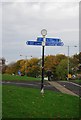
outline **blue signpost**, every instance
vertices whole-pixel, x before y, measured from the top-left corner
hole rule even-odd
[[[63,42],[62,43],[60,39],[52,38],[46,38],[45,46],[63,46],[64,45]],[[37,41],[27,41],[26,44],[29,45],[37,45],[41,46],[43,41],[43,37],[39,38],[37,38]]]
[[[61,40],[62,39],[56,38],[46,38],[46,42],[60,42]],[[37,40],[39,42],[43,42],[43,37],[38,37]]]
[[[42,46],[42,74],[41,87],[41,93],[44,93],[44,87],[43,83],[44,79],[44,47],[47,46],[63,46],[64,45],[62,41],[60,40],[62,39],[56,38],[45,38],[46,34],[47,36],[47,32],[44,28],[41,32],[41,33],[43,37],[39,37],[38,36],[37,41],[27,41],[26,43],[27,45],[31,45]]]
[[[33,41],[27,41],[26,44],[29,45],[40,45],[41,47],[42,43],[43,42]]]

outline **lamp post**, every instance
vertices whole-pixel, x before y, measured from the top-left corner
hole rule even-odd
[[[69,80],[69,46],[67,46],[68,48],[68,73],[67,77],[68,79],[66,80]]]
[[[70,68],[70,64],[69,63],[70,63],[69,58],[69,48],[72,47],[78,47],[76,46],[65,46],[68,48],[68,81],[69,79],[69,73],[70,69],[69,68]]]
[[[43,36],[42,49],[42,74],[41,87],[41,93],[44,93],[44,83],[43,85],[44,79],[44,49],[46,40],[45,37],[47,34],[47,30],[45,29],[44,28],[41,32],[42,36]]]

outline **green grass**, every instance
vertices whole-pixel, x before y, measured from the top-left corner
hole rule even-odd
[[[7,74],[3,74],[2,76],[2,80],[19,80],[23,81],[21,80],[26,81],[35,81],[36,79],[36,81],[41,79],[39,78],[30,77],[24,76],[12,75]]]
[[[73,80],[73,82],[78,83],[78,84],[81,83],[81,80]]]
[[[0,80],[2,80],[2,74],[0,74]]]
[[[3,105],[2,111],[3,118],[60,118],[78,118],[79,116],[79,98],[75,96],[68,95],[60,93],[57,93],[53,91],[45,91],[45,93],[43,97],[41,94],[39,89],[28,88],[13,86],[3,85],[3,89],[2,87],[3,93],[3,101],[2,105]]]
[[[2,85],[0,83],[0,120],[1,120],[2,116]]]

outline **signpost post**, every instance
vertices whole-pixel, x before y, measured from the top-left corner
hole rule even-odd
[[[43,95],[44,91],[44,83],[43,85],[44,79],[44,49],[46,42],[45,36],[47,35],[47,30],[43,29],[41,32],[42,36],[43,36],[42,47],[42,75],[41,88],[41,92]]]
[[[31,45],[42,46],[42,74],[41,87],[41,92],[43,95],[44,91],[44,47],[47,46],[63,46],[64,45],[62,41],[61,43],[61,40],[57,38],[45,38],[46,34],[47,36],[47,31],[48,30],[44,29],[40,31],[42,32],[41,33],[43,37],[37,38],[37,41],[27,41],[26,43],[27,45]]]

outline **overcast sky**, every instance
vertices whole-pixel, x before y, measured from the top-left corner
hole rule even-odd
[[[16,60],[24,58],[27,54],[28,58],[32,55],[34,57],[41,57],[42,53],[42,51],[41,46],[27,46],[26,43],[27,40],[36,40],[37,37],[41,37],[41,31],[44,27],[47,31],[47,35],[46,37],[60,38],[63,42],[65,46],[61,47],[45,47],[45,55],[51,55],[62,54],[60,53],[68,55],[67,54],[67,47],[64,47],[69,45],[70,47],[70,56],[79,52],[79,3],[77,0],[71,1],[73,2],[68,2],[65,0],[67,2],[24,2],[20,2],[16,0],[16,2],[5,2],[5,1],[0,4],[0,14],[2,14],[2,56],[5,57],[8,62],[16,61]],[[73,47],[73,46],[77,45],[78,46],[77,48]],[[20,55],[21,54],[24,56],[20,57]],[[1,18],[0,20],[0,25],[1,23]],[[1,12],[1,8],[2,6],[2,10]],[[1,40],[1,36],[0,34],[0,38]],[[1,28],[0,31],[1,33]],[[1,47],[0,49],[1,51]]]

